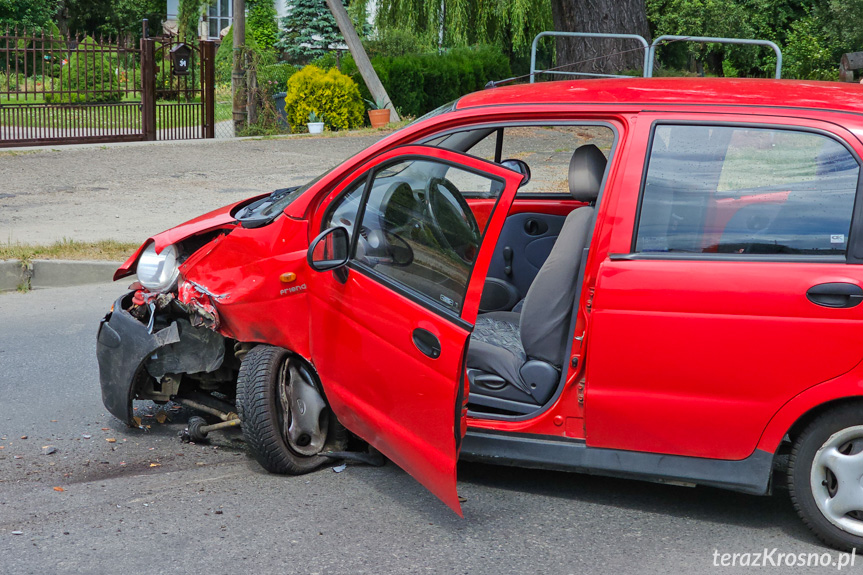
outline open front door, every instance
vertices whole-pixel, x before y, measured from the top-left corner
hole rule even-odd
[[[331,194],[311,224],[316,232],[343,226],[350,237],[347,264],[334,270],[315,273],[309,280],[312,359],[321,378],[330,405],[341,422],[413,476],[455,511],[461,515],[456,489],[456,463],[464,428],[465,381],[464,359],[494,245],[523,176],[499,165],[437,148],[414,146],[399,148],[375,158]],[[338,265],[332,237],[345,237],[340,231],[311,246],[309,262],[328,262],[318,267]],[[491,215],[478,222],[462,194],[483,194],[497,201]]]

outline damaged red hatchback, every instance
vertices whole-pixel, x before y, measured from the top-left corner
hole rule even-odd
[[[805,522],[828,544],[845,549],[863,546],[863,210],[860,188],[863,124],[863,88],[855,85],[769,80],[694,79],[601,79],[492,88],[440,108],[302,187],[284,189],[223,208],[148,239],[114,276],[138,275],[132,291],[120,298],[99,327],[98,355],[104,404],[118,419],[132,423],[132,399],[177,400],[210,416],[191,420],[188,433],[197,438],[221,427],[241,425],[251,451],[267,470],[282,473],[306,473],[328,460],[323,454],[346,450],[348,431],[389,457],[460,514],[455,480],[457,459],[716,486],[754,494],[770,494],[776,468],[786,475],[794,504]]]

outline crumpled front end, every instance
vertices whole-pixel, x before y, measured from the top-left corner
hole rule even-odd
[[[197,310],[179,301],[171,294],[148,294],[140,290],[125,294],[116,301],[111,312],[101,321],[97,337],[97,354],[103,403],[112,415],[129,425],[134,425],[132,399],[151,399],[158,402],[166,402],[176,395],[184,376],[196,379],[196,386],[218,390],[220,383],[233,381],[235,370],[230,357],[225,362],[227,341],[221,334],[203,325],[204,320]],[[216,314],[210,318],[218,323]]]
[[[199,409],[204,402],[214,409],[203,412],[220,417],[233,411],[238,370],[246,351],[261,343],[287,348],[303,357],[308,357],[308,315],[305,278],[309,272],[306,262],[306,222],[282,217],[269,226],[250,230],[225,221],[225,214],[216,214],[193,227],[190,223],[152,238],[118,271],[118,277],[138,271],[138,280],[102,321],[99,329],[97,349],[103,400],[110,413],[130,425],[137,425],[131,405],[133,399],[147,399],[162,403],[173,400]],[[149,260],[144,268],[150,273],[176,264],[175,272],[163,274],[166,281],[154,285],[153,278],[140,275],[139,260],[146,251]],[[172,259],[160,262],[157,255],[170,248]],[[178,231],[185,226],[192,235],[182,237]],[[151,242],[156,251],[146,249]]]

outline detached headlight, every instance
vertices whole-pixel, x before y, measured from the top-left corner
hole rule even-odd
[[[177,259],[178,254],[175,245],[170,245],[164,248],[158,255],[154,243],[150,243],[144,250],[139,258],[136,271],[138,280],[144,287],[153,292],[164,292],[170,290],[176,282],[179,274]]]

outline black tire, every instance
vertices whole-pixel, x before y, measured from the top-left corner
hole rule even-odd
[[[277,385],[280,370],[291,354],[285,349],[264,345],[259,345],[248,352],[242,362],[238,377],[236,403],[245,439],[255,458],[266,470],[272,473],[297,475],[311,472],[327,461],[325,457],[301,455],[292,450],[286,441],[280,428],[279,407],[280,403]]]
[[[849,552],[855,549],[859,552],[863,552],[863,537],[838,526],[827,517],[817,503],[811,476],[818,452],[836,434],[849,431],[853,428],[863,426],[863,404],[849,404],[832,410],[823,414],[810,423],[794,442],[788,465],[788,485],[792,501],[796,510],[806,525],[821,541],[834,548]],[[844,516],[854,525],[863,530],[863,512],[854,510],[853,515]],[[858,452],[861,442],[854,440],[852,448],[854,453]],[[824,489],[829,489],[829,476],[821,484]]]

